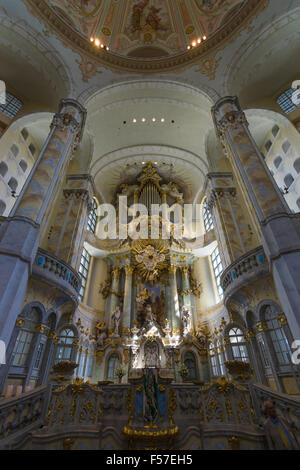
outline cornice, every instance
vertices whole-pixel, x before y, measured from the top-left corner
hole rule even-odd
[[[182,70],[192,65],[199,65],[199,71],[213,79],[218,63],[215,58],[216,54],[235,39],[240,32],[256,17],[268,6],[270,0],[248,0],[228,22],[198,47],[171,57],[148,60],[141,60],[125,57],[100,49],[96,49],[92,43],[78,33],[61,18],[56,13],[44,0],[22,0],[32,15],[36,17],[47,25],[51,27],[51,31],[67,46],[81,55],[82,60],[81,69],[84,81],[97,72],[97,66],[101,66],[112,70],[118,72],[149,74],[154,73],[165,73]],[[95,65],[91,73],[86,72],[84,64]]]

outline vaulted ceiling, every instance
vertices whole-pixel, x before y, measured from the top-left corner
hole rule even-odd
[[[23,113],[56,112],[60,98],[73,97],[87,106],[88,116],[83,142],[72,165],[78,171],[93,173],[100,199],[110,201],[119,184],[130,181],[140,172],[144,161],[153,160],[164,178],[171,178],[181,186],[187,201],[195,201],[201,193],[206,172],[216,168],[213,163],[222,157],[211,119],[210,108],[219,97],[237,93],[244,108],[262,107],[267,98],[274,100],[275,92],[300,77],[300,47],[300,11],[299,0],[244,0],[120,0],[0,0],[0,47],[1,79],[5,80],[8,88],[24,101]],[[251,127],[261,141],[266,124],[260,125],[261,113],[253,113]],[[40,119],[30,118],[32,133]],[[43,130],[35,132],[40,140],[46,132],[44,123]],[[95,39],[109,48],[96,47]],[[195,40],[196,47],[186,48]]]

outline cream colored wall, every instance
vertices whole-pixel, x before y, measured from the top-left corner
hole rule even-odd
[[[300,158],[300,136],[292,124],[285,127],[281,126],[278,123],[279,131],[275,138],[271,129],[267,134],[261,149],[265,156],[267,165],[272,173],[278,186],[282,189],[286,186],[284,180],[287,175],[291,174],[295,180],[289,189],[289,193],[284,196],[291,210],[295,212],[300,212],[300,173],[298,174],[293,165],[296,160]],[[282,162],[278,168],[275,168],[274,161],[279,155],[282,159]],[[287,140],[291,145],[287,153],[284,152],[282,146]],[[265,146],[268,141],[272,141],[272,146],[268,152],[265,147]]]
[[[0,162],[5,162],[8,167],[8,171],[4,177],[0,176],[0,199],[7,205],[3,214],[3,216],[8,216],[16,201],[17,200],[11,196],[11,189],[8,185],[10,178],[13,177],[17,180],[18,184],[16,191],[17,196],[22,189],[27,178],[28,177],[36,159],[39,154],[40,150],[38,145],[34,138],[29,134],[26,140],[22,137],[21,130],[14,131],[10,128],[8,128],[0,140]],[[24,173],[19,164],[21,160],[24,160],[28,166]],[[18,149],[18,155],[15,157],[10,148],[14,145],[16,145]],[[36,150],[33,156],[29,148],[29,144],[33,144]]]
[[[85,293],[83,303],[99,311],[103,312],[105,311],[106,299],[103,298],[102,294],[99,293],[99,288],[100,284],[106,280],[108,276],[108,270],[107,263],[103,260],[98,258],[92,257],[92,260],[90,266],[87,284]]]
[[[204,258],[200,258],[194,263],[192,271],[193,277],[197,280],[201,282],[202,286],[202,292],[200,298],[196,297],[196,306],[197,312],[201,312],[206,310],[217,304],[220,300],[218,295],[210,258],[206,257]]]

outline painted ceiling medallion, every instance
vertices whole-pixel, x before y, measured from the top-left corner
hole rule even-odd
[[[148,73],[168,72],[182,69],[193,64],[199,65],[201,72],[207,74],[213,80],[216,66],[215,55],[234,39],[268,4],[270,0],[116,0],[23,0],[33,14],[38,17],[67,45],[80,54],[83,62],[90,63],[93,59],[96,64],[118,71]],[[190,47],[194,43],[198,47]],[[85,73],[87,79],[90,74]]]

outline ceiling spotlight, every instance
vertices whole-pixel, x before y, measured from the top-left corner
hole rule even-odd
[[[197,46],[196,45],[196,41],[193,41],[192,44],[193,47]]]
[[[91,42],[94,42],[94,38],[92,36],[90,39]]]
[[[137,121],[134,117],[133,122],[134,123],[138,122]]]
[[[145,165],[145,162],[142,162],[143,165]]]
[[[108,45],[106,48],[107,52],[109,49]]]
[[[197,43],[200,44],[201,42],[201,38],[198,38]]]
[[[156,122],[156,118],[154,116],[152,119],[153,122]]]
[[[191,48],[190,44],[189,46],[188,44],[187,49],[190,50]]]
[[[101,44],[101,48],[104,48],[104,44]]]
[[[142,118],[142,122],[146,122],[146,118]]]
[[[98,48],[100,46],[100,42],[99,39],[95,39],[95,44]]]
[[[206,40],[208,38],[205,36],[203,36],[203,40]]]
[[[165,119],[163,118],[162,117],[161,122],[165,122]]]

